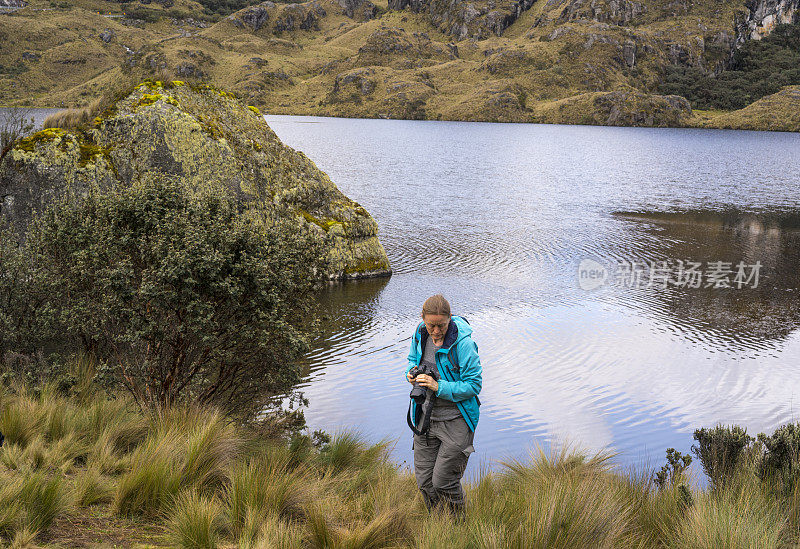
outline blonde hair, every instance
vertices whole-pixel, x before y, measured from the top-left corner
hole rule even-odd
[[[438,315],[443,315],[449,317],[451,316],[451,311],[449,302],[440,294],[435,295],[430,297],[424,302],[421,315],[423,319],[427,314]]]

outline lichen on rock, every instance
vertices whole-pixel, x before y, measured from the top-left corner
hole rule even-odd
[[[377,237],[377,224],[364,208],[341,193],[327,175],[302,153],[284,145],[256,109],[237,100],[232,94],[206,86],[193,86],[183,83],[145,82],[96,119],[91,127],[75,131],[56,129],[44,130],[17,143],[0,162],[0,196],[9,197],[0,212],[22,235],[34,214],[59,197],[66,195],[80,197],[92,192],[103,192],[118,185],[131,185],[156,178],[174,178],[193,191],[224,192],[236,198],[243,212],[255,209],[295,218],[300,230],[310,231],[325,243],[327,261],[324,276],[332,279],[387,275],[391,273],[387,256]]]

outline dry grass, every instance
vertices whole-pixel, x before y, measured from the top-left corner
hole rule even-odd
[[[130,543],[131,538],[172,547],[310,548],[353,548],[414,547],[426,549],[461,547],[485,548],[752,547],[785,547],[797,542],[797,492],[784,498],[763,485],[751,471],[742,470],[740,480],[714,492],[671,485],[659,490],[651,481],[651,472],[623,473],[614,466],[612,454],[590,455],[566,448],[550,454],[535,452],[525,459],[502,464],[495,471],[485,470],[466,486],[468,512],[461,523],[445,512],[427,513],[411,473],[397,468],[388,458],[388,443],[371,445],[360,435],[340,432],[322,452],[309,445],[260,438],[254,431],[232,423],[215,411],[184,407],[149,416],[132,407],[124,395],[108,396],[83,388],[67,398],[48,386],[37,393],[20,387],[0,393],[0,425],[11,436],[0,452],[0,544],[23,546],[40,543],[71,545]]]

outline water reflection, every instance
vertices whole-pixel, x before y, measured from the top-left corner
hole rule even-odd
[[[306,356],[303,361],[308,383],[324,375],[329,366],[343,364],[341,353],[344,348],[349,347],[363,350],[353,353],[358,357],[363,351],[367,354],[374,351],[371,344],[367,341],[375,327],[380,294],[388,282],[387,278],[375,278],[358,281],[343,281],[329,284],[320,294],[318,300],[318,310],[321,320],[319,328],[320,334],[313,343],[313,351]]]
[[[704,287],[692,288],[678,288],[671,284],[664,290],[637,297],[653,297],[662,303],[672,322],[691,337],[699,331],[709,343],[741,345],[753,349],[774,347],[800,325],[800,213],[780,210],[746,211],[732,208],[723,211],[695,210],[676,212],[618,212],[620,219],[630,219],[658,240],[648,240],[646,250],[633,251],[633,256],[645,256],[699,263],[708,268],[710,262],[723,261],[731,270],[731,288]],[[733,283],[739,262],[743,272],[750,276],[755,269],[759,279],[739,287]]]

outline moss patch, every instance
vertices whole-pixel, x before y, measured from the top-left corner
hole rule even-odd
[[[320,227],[325,231],[328,232],[333,226],[338,224],[343,225],[342,221],[339,221],[332,219],[327,220],[318,218],[304,210],[300,209],[299,208],[298,212],[305,220],[316,225]]]
[[[15,147],[16,149],[25,151],[26,152],[34,152],[37,144],[54,140],[54,139],[62,137],[68,133],[60,128],[48,128],[35,133],[34,134],[19,141]]]
[[[350,265],[345,269],[345,275],[351,275],[362,273],[384,271],[389,269],[389,265],[385,262],[371,258],[369,259],[361,259]]]
[[[176,106],[180,106],[177,100],[170,96],[165,95],[161,94],[144,94],[141,98],[136,105],[137,107],[148,106],[153,104],[159,101],[163,101],[171,105]]]

